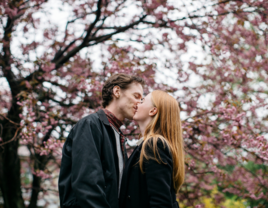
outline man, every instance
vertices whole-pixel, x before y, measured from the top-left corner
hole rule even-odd
[[[141,101],[143,93],[143,87],[144,82],[141,78],[124,74],[115,74],[106,81],[102,90],[103,105],[104,109],[83,118],[73,127],[63,147],[62,158],[59,180],[59,186],[60,204],[61,208],[118,208],[118,198],[120,191],[121,180],[124,161],[127,157],[124,144],[124,137],[119,129],[124,119],[132,119],[137,108],[137,104]]]

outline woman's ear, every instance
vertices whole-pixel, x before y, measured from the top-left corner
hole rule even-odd
[[[149,114],[149,116],[155,116],[157,114],[158,110],[156,107],[152,107],[154,108],[150,109]]]

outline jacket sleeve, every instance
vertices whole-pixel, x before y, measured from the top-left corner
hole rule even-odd
[[[72,157],[72,187],[78,200],[78,204],[83,208],[110,208],[109,204],[107,201],[105,191],[105,181],[103,173],[100,155],[101,155],[101,150],[102,132],[99,125],[97,119],[95,122],[90,119],[86,119],[81,121],[75,128],[73,134]]]
[[[172,157],[167,148],[168,148],[166,145],[165,150],[162,143],[162,142],[158,142],[157,145],[158,150],[160,158],[164,163],[161,162],[160,164],[155,160],[151,159],[144,161],[143,165],[146,177],[146,179],[147,185],[146,183],[148,193],[150,208],[172,208],[172,198],[171,194],[172,184],[172,170],[173,172],[172,163]],[[149,155],[153,155],[152,150],[147,150]]]

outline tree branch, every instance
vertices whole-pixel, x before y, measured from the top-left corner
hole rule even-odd
[[[19,131],[22,127],[21,127],[17,128],[17,129],[12,139],[9,140],[0,144],[0,146],[2,146],[11,142],[15,140],[16,140],[17,136],[17,135]]]
[[[84,45],[88,42],[88,38],[90,37],[91,32],[96,24],[98,22],[101,15],[101,12],[102,0],[98,0],[97,9],[95,21],[92,23],[88,29],[87,33],[82,44],[83,45]]]
[[[140,19],[134,22],[129,25],[122,27],[116,31],[112,33],[98,37],[93,37],[87,40],[87,42],[94,41],[96,42],[92,44],[85,44],[85,42],[83,42],[78,46],[72,50],[64,57],[63,57],[54,64],[56,64],[56,68],[55,69],[59,68],[61,66],[65,63],[79,51],[83,48],[89,46],[96,45],[96,44],[104,41],[109,39],[110,38],[114,35],[125,31],[142,22],[147,15],[143,15]]]

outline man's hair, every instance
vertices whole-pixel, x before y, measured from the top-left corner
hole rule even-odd
[[[108,78],[103,87],[102,92],[102,96],[103,102],[102,100],[102,105],[104,108],[108,106],[113,99],[113,90],[114,86],[118,86],[122,89],[124,90],[128,88],[130,84],[134,82],[139,83],[143,86],[144,85],[144,81],[142,78],[135,76],[119,73],[120,74],[115,74]]]

